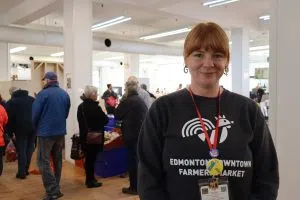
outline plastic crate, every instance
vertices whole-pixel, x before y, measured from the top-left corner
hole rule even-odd
[[[128,165],[127,158],[127,149],[124,147],[119,147],[121,148],[117,148],[106,151],[103,152],[98,155],[95,165],[95,174],[103,178],[115,176],[119,175],[123,173],[127,172]]]

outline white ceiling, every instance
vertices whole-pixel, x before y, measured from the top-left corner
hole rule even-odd
[[[24,1],[25,0],[1,0],[0,3],[0,14],[6,13],[7,11],[16,6]]]
[[[250,39],[255,41],[249,44],[253,46],[268,44],[269,37],[268,30],[268,22],[263,22],[257,18],[262,15],[270,13],[272,0],[244,0],[224,6],[209,8],[202,6],[203,0],[111,0],[93,0],[93,17],[94,23],[105,21],[123,15],[128,17],[132,17],[132,20],[124,23],[102,29],[94,32],[94,35],[131,40],[141,41],[139,38],[146,35],[188,27],[190,27],[202,21],[214,21],[220,24],[229,32],[230,28],[235,27],[245,27],[249,29]],[[56,0],[59,2],[56,7],[52,12],[32,21],[24,26],[28,28],[63,31],[63,19],[62,0]],[[146,42],[164,44],[174,46],[182,46],[186,34],[166,37],[159,39],[146,41]],[[6,15],[10,10],[15,8],[19,4],[26,1],[41,1],[39,0],[0,0],[0,17]],[[42,47],[28,47],[28,54],[34,53],[34,48],[40,54],[47,54],[56,49],[45,49],[43,53]]]

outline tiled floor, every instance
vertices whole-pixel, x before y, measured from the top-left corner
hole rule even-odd
[[[136,200],[140,199],[136,196],[125,195],[121,193],[121,188],[128,185],[128,178],[122,178],[116,177],[101,179],[103,186],[99,188],[89,189],[84,186],[84,173],[82,169],[74,167],[75,166],[67,162],[64,162],[63,167],[62,178],[61,182],[62,192],[64,193],[64,197],[60,198],[62,200]],[[0,179],[0,200],[39,200],[43,198],[44,194],[44,190],[41,179],[40,175],[30,175],[24,180],[20,180],[15,178],[16,171],[17,167],[17,163],[16,162],[12,163],[4,163],[4,171]]]

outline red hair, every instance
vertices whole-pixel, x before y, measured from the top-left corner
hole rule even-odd
[[[206,50],[212,50],[218,52],[223,53],[227,59],[228,62],[230,57],[229,46],[229,40],[224,30],[217,24],[212,22],[207,22],[209,23],[200,23],[193,28],[189,33],[186,38],[184,45],[184,56],[185,60],[192,52],[202,49],[202,48]]]

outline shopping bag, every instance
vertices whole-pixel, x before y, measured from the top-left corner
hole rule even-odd
[[[80,139],[78,135],[74,134],[71,139],[72,139],[71,153],[70,158],[71,156],[71,159],[75,160],[79,160],[83,158],[84,156],[84,155],[80,141]]]
[[[13,161],[17,160],[17,156],[16,149],[15,145],[14,145],[12,140],[10,140],[6,148],[5,154],[6,156],[6,162],[15,162]]]
[[[111,96],[107,98],[106,102],[109,106],[114,107],[116,106],[117,102],[117,100],[112,96]]]

